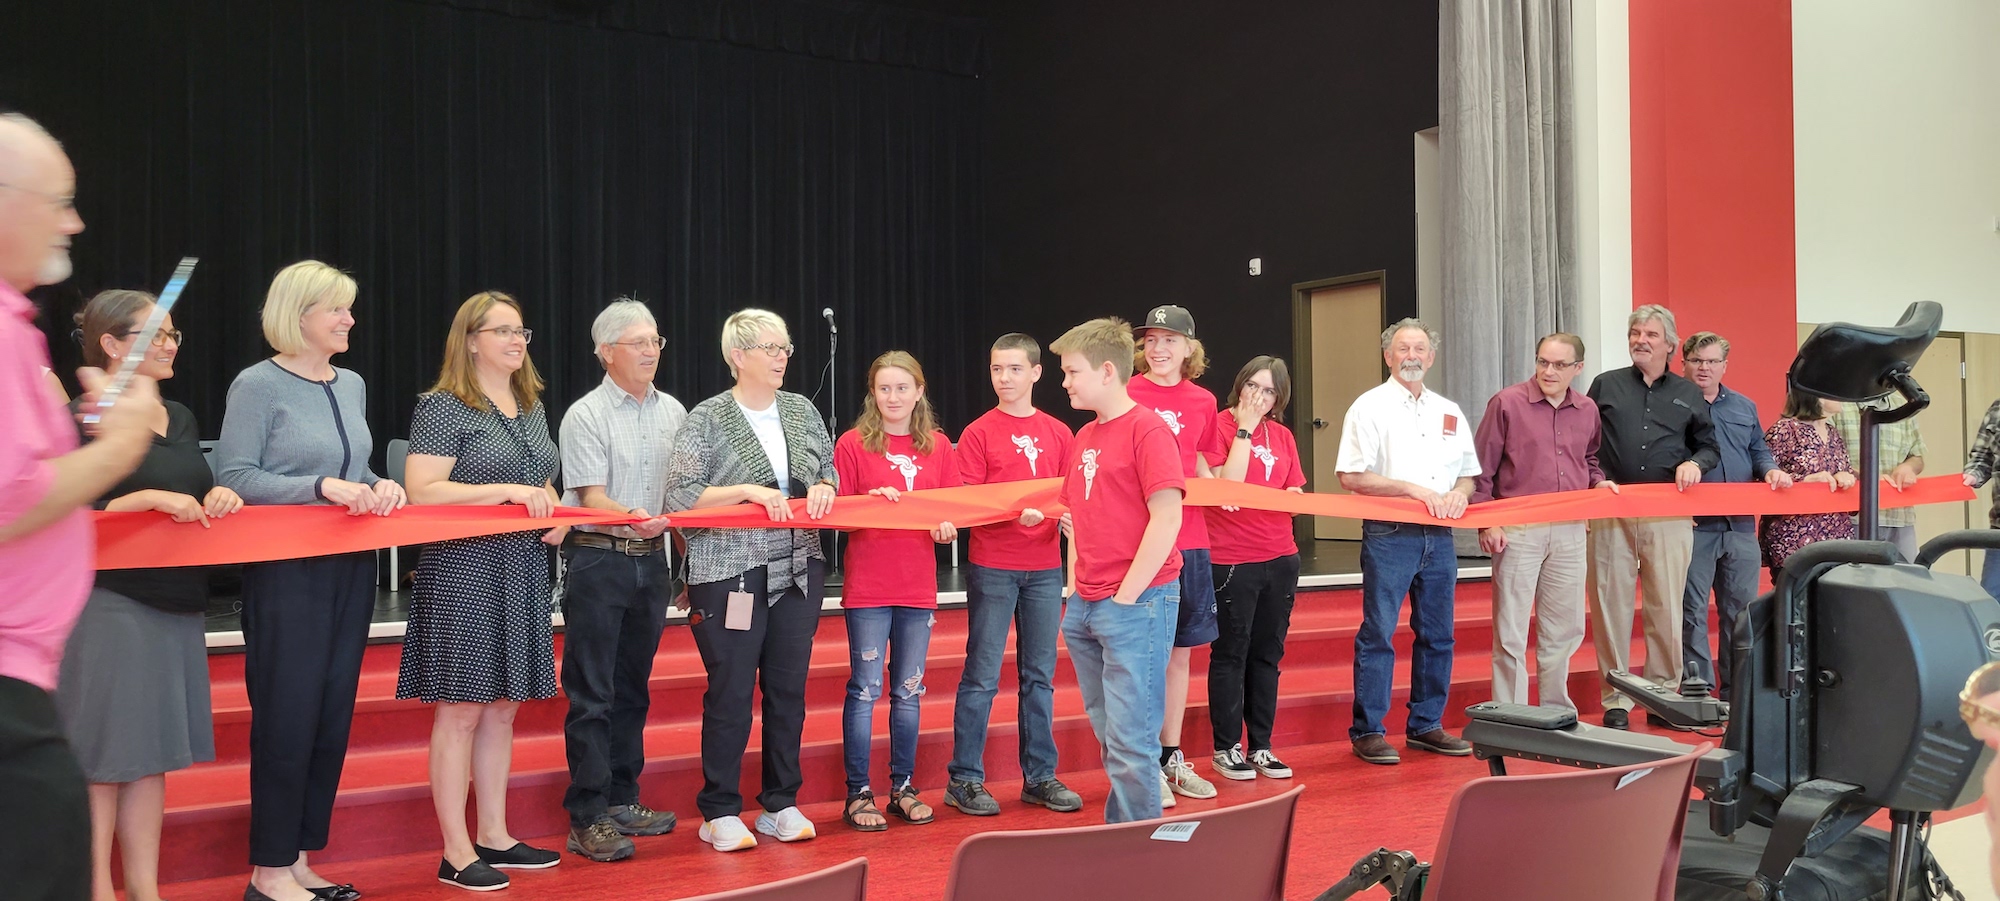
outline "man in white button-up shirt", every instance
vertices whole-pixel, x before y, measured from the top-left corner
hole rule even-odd
[[[1386,741],[1384,725],[1392,693],[1395,653],[1392,640],[1405,595],[1412,600],[1413,657],[1406,741],[1412,747],[1452,756],[1470,755],[1471,745],[1441,728],[1441,720],[1448,693],[1454,645],[1453,610],[1457,566],[1451,527],[1367,520],[1363,525],[1364,620],[1355,642],[1353,723],[1349,733],[1356,755],[1371,763],[1398,764],[1400,754]],[[1435,360],[1438,335],[1417,319],[1404,319],[1383,332],[1384,357],[1392,378],[1358,397],[1345,416],[1337,468],[1342,488],[1361,495],[1415,498],[1440,520],[1462,517],[1480,470],[1471,427],[1458,405],[1425,388],[1423,379]]]

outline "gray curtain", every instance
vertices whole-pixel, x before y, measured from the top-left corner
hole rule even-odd
[[[1448,384],[1440,387],[1477,422],[1495,391],[1531,376],[1536,338],[1554,331],[1576,331],[1579,319],[1576,261],[1574,94],[1569,0],[1440,0],[1439,129],[1442,229],[1443,354],[1449,359]]]

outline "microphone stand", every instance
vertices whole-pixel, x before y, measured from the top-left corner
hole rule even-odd
[[[827,412],[827,422],[829,437],[835,439],[839,437],[838,422],[835,410],[838,395],[837,382],[837,362],[838,328],[829,314],[826,318],[829,328],[829,355],[827,370],[829,392]],[[835,574],[840,573],[840,558],[839,552],[841,532],[836,529],[829,529],[830,534],[831,548],[827,554],[828,567]]]

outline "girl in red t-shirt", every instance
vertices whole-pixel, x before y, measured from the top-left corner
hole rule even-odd
[[[887,819],[875,804],[869,780],[874,706],[885,693],[884,661],[889,669],[891,778],[888,811],[914,825],[931,822],[934,815],[912,784],[919,729],[922,682],[937,597],[935,544],[951,543],[957,535],[954,525],[945,521],[926,533],[905,530],[863,529],[852,531],[844,557],[845,579],[841,594],[850,651],[850,676],[843,708],[848,797],[842,819],[857,830],[871,832],[887,829]],[[875,494],[895,502],[904,491],[960,485],[949,437],[940,431],[924,393],[925,383],[921,367],[909,353],[893,350],[876,359],[868,372],[869,392],[854,426],[836,441],[834,457],[841,495]]]
[[[1213,580],[1218,600],[1219,636],[1211,647],[1208,676],[1214,771],[1228,779],[1289,778],[1293,772],[1271,752],[1271,739],[1278,698],[1279,664],[1283,655],[1301,565],[1289,514],[1224,507],[1208,511],[1213,553]],[[1222,452],[1203,452],[1216,477],[1299,493],[1306,482],[1294,434],[1280,422],[1290,396],[1290,377],[1284,360],[1260,355],[1241,368],[1214,428]],[[1248,753],[1241,741],[1247,725]]]

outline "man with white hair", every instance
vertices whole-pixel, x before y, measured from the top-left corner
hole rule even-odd
[[[651,518],[633,526],[578,526],[562,544],[566,565],[562,602],[565,621],[561,683],[570,704],[564,728],[571,783],[563,799],[572,823],[566,850],[599,862],[628,858],[636,851],[628,836],[664,835],[675,827],[675,815],[640,804],[637,781],[644,767],[643,732],[650,701],[649,679],[673,589],[662,511],[669,455],[686,410],[680,402],[652,385],[664,343],[652,312],[637,300],[620,298],[597,315],[590,334],[607,375],[601,384],[569,408],[560,427],[564,503]]]
[[[1628,344],[1633,365],[1599,374],[1586,394],[1598,405],[1601,425],[1599,460],[1606,479],[1616,484],[1672,482],[1684,491],[1720,465],[1720,454],[1702,388],[1667,369],[1678,340],[1672,311],[1650,303],[1636,309],[1628,319]],[[1588,527],[1588,605],[1600,676],[1628,671],[1634,612],[1635,581],[1640,592],[1647,652],[1643,675],[1657,684],[1677,686],[1683,677],[1682,602],[1694,545],[1692,518],[1684,516],[1591,520]],[[1632,701],[1605,680],[1602,689],[1605,726],[1627,728]]]
[[[1354,753],[1371,764],[1399,764],[1401,755],[1386,741],[1384,721],[1392,698],[1395,652],[1392,641],[1405,595],[1411,599],[1410,624],[1414,635],[1405,741],[1409,747],[1451,756],[1470,756],[1472,745],[1442,728],[1455,644],[1453,615],[1457,565],[1450,526],[1368,520],[1363,522],[1363,621],[1355,639],[1353,723],[1349,731]],[[1415,498],[1437,519],[1462,518],[1481,469],[1470,425],[1457,405],[1425,387],[1424,377],[1433,364],[1439,337],[1419,320],[1408,317],[1382,333],[1383,356],[1392,378],[1359,396],[1346,414],[1336,468],[1342,488],[1361,495]]]
[[[137,377],[97,427],[96,439],[79,450],[75,426],[48,386],[49,355],[25,291],[65,281],[70,275],[69,242],[84,226],[74,207],[75,173],[61,146],[30,118],[0,114],[0,416],[0,596],[7,600],[0,608],[0,872],[8,899],[85,899],[91,890],[89,801],[84,776],[66,742],[51,697],[64,644],[90,590],[94,571],[94,534],[84,508],[135,469],[152,443],[151,420],[165,416],[152,380]],[[102,390],[103,374],[90,369],[80,374],[87,392]]]

